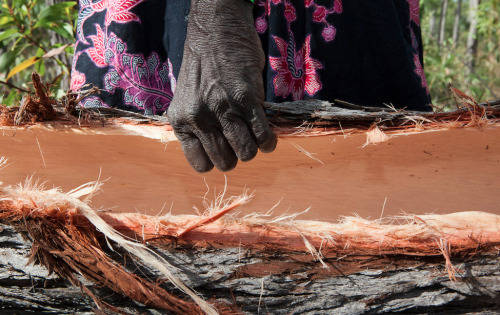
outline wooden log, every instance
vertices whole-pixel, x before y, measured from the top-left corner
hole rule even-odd
[[[251,247],[239,246],[235,243],[211,241],[193,241],[186,238],[180,243],[150,241],[148,246],[176,268],[175,275],[211,302],[224,302],[235,306],[247,314],[267,313],[272,314],[333,314],[432,313],[467,314],[494,313],[500,311],[500,271],[497,252],[490,249],[464,253],[451,257],[456,270],[456,280],[448,274],[449,264],[440,254],[421,256],[407,252],[329,252],[323,259],[329,269],[325,269],[311,254],[304,250],[276,248],[266,243]],[[120,312],[155,314],[162,312],[140,304],[117,294],[99,284],[79,279],[89,290],[77,287],[48,273],[43,267],[28,265],[28,257],[34,243],[25,232],[20,231],[5,221],[0,227],[0,306],[3,313],[80,313],[93,312],[101,299],[107,304],[120,308]],[[319,125],[351,124],[365,127],[383,122],[391,124],[400,124],[410,117],[417,116],[436,122],[447,120],[455,121],[457,116],[466,117],[465,123],[473,122],[476,118],[496,119],[499,109],[493,104],[480,106],[476,104],[452,112],[440,113],[402,112],[359,107],[346,103],[339,106],[320,101],[302,101],[297,103],[265,104],[271,121],[285,124],[312,123]],[[134,257],[115,246],[112,252],[103,237],[101,246],[116,264],[124,264],[127,271],[158,284],[170,292],[181,295],[180,291],[164,280],[162,274],[143,265]],[[130,114],[140,122],[166,123],[166,119]],[[122,117],[124,113],[110,109],[99,109],[101,115],[105,112],[114,117]],[[321,249],[322,242],[318,241],[312,245]],[[48,208],[57,213],[57,207]],[[174,234],[173,239],[183,234]]]
[[[490,314],[500,311],[500,272],[497,253],[488,253],[466,258],[454,258],[455,266],[461,270],[456,281],[450,280],[444,269],[443,259],[438,257],[423,258],[402,256],[348,256],[326,260],[334,268],[325,270],[306,253],[300,252],[283,254],[270,251],[249,251],[236,247],[226,248],[213,244],[195,248],[185,244],[163,248],[155,246],[155,250],[177,268],[176,275],[208,299],[228,302],[238,306],[242,312],[249,314],[333,314],[377,314],[393,312],[413,313]],[[95,308],[93,301],[78,288],[47,274],[46,270],[38,266],[27,265],[31,241],[24,238],[11,225],[0,225],[0,296],[2,312],[8,313],[37,312],[67,314],[93,312]],[[88,286],[108,303],[121,307],[123,311],[159,314],[155,310],[139,305],[86,282]],[[162,279],[159,274],[142,266],[133,260],[115,253],[114,257],[118,262],[128,261],[128,269],[151,280]],[[170,285],[164,283],[168,290],[174,290]]]

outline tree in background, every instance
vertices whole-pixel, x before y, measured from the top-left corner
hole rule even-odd
[[[438,41],[440,46],[442,46],[446,37],[446,26],[448,7],[448,0],[442,0],[441,3],[441,8],[439,26]]]
[[[454,20],[453,33],[452,40],[454,43],[458,42],[460,27],[461,20],[461,16],[462,0],[457,0],[457,6],[455,10],[455,16]]]
[[[434,105],[449,108],[454,107],[454,101],[450,95],[448,89],[450,85],[469,93],[478,101],[492,100],[500,98],[500,0],[421,0],[421,22],[424,44],[424,57],[425,71]],[[437,28],[436,16],[440,16]]]

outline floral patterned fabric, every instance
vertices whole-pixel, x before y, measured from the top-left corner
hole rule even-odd
[[[77,27],[77,38],[71,78],[71,88],[75,90],[89,83],[103,90],[98,96],[92,96],[81,101],[84,107],[96,107],[100,106],[115,107],[147,114],[161,114],[166,111],[172,99],[176,81],[175,70],[179,71],[186,30],[186,23],[189,12],[189,1],[177,0],[160,1],[156,0],[80,0]]]
[[[267,61],[264,76],[267,101],[278,102],[313,98],[332,101],[338,99],[360,105],[379,106],[389,104],[414,110],[428,110],[430,101],[422,63],[422,43],[420,35],[419,0],[254,0],[255,28],[260,36]],[[110,106],[150,114],[161,114],[167,109],[172,98],[181,63],[189,10],[189,0],[81,0],[77,30],[77,38],[71,87],[76,89],[90,83],[104,90],[100,95],[90,97],[82,101],[83,106]]]

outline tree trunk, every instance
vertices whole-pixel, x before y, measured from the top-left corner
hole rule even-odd
[[[441,12],[440,16],[439,27],[439,34],[438,41],[440,46],[442,46],[444,42],[445,38],[446,20],[447,11],[448,5],[448,0],[442,0]]]
[[[332,260],[333,270],[322,269],[318,262],[310,261],[307,254],[285,255],[244,251],[239,248],[223,248],[211,247],[201,250],[188,246],[165,250],[157,249],[160,254],[178,267],[177,272],[184,282],[212,300],[224,301],[237,305],[245,314],[357,314],[408,313],[477,314],[487,311],[492,313],[500,310],[500,274],[497,255],[479,255],[460,263],[453,261],[461,270],[461,277],[452,282],[445,273],[443,260],[433,258],[421,258],[381,256],[363,257],[347,256]],[[96,307],[92,300],[83,293],[81,289],[48,273],[43,267],[29,265],[27,255],[32,244],[10,226],[0,224],[0,296],[2,312],[19,313],[93,314]],[[106,296],[104,302],[119,306],[124,312],[158,315],[158,311],[141,305],[99,286],[85,283],[97,296]],[[131,269],[141,276],[161,280],[161,275],[135,264],[127,256]],[[119,262],[126,258],[116,255]],[[175,289],[169,285],[165,284],[170,291]],[[369,265],[378,267],[369,269]]]
[[[466,63],[467,69],[465,70],[469,73],[474,72],[475,62],[476,57],[477,53],[477,45],[478,41],[477,37],[478,33],[477,34],[478,18],[478,7],[481,0],[469,0],[469,18],[470,24],[467,41],[466,54]]]
[[[462,0],[457,0],[457,7],[455,11],[455,16],[453,32],[453,42],[456,46],[457,41],[458,43],[460,27],[461,11]]]
[[[429,31],[431,35],[436,37],[436,39],[439,35],[436,32],[436,22],[437,24],[436,17],[436,11],[432,10],[432,12],[429,21]]]

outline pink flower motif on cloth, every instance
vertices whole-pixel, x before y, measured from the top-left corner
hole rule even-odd
[[[173,97],[172,84],[175,85],[170,60],[161,63],[158,53],[154,52],[147,58],[141,54],[131,54],[127,52],[127,45],[119,38],[114,33],[110,33],[105,54],[106,61],[109,65],[109,69],[104,78],[104,89],[110,93],[114,93],[116,89],[120,89],[124,91],[124,102],[125,104],[134,106],[139,109],[144,110],[145,114],[155,114],[165,111],[168,107]]]
[[[313,22],[324,24],[324,28],[321,34],[324,40],[328,42],[333,41],[336,35],[336,28],[327,21],[328,16],[332,14],[338,14],[343,13],[342,0],[333,0],[333,4],[330,8],[317,4],[315,0],[304,0],[304,8],[313,10],[312,16]],[[255,27],[258,33],[262,34],[266,32],[268,26],[266,18],[271,14],[272,5],[276,6],[283,4],[284,6],[284,15],[288,25],[287,26],[290,31],[291,24],[297,19],[296,7],[288,0],[256,0],[254,4],[265,8],[264,14],[255,18]]]
[[[327,25],[323,30],[322,32],[322,36],[325,40],[326,41],[333,41],[336,35],[336,28],[331,25]]]
[[[287,2],[285,2],[285,10],[284,15],[289,24],[290,23],[296,20],[296,16],[295,7],[291,4]]]
[[[126,23],[134,21],[140,21],[139,17],[135,14],[129,11],[134,7],[145,0],[102,0],[96,3],[92,3],[91,6],[94,11],[99,12],[106,10],[105,25],[110,25],[112,21],[119,23]]]
[[[419,11],[419,1],[421,0],[408,0],[409,7],[410,11],[410,20],[414,22],[416,25],[420,25]]]
[[[303,47],[298,51],[295,50],[295,43],[292,36],[289,43],[275,35],[273,38],[281,55],[280,57],[269,57],[270,67],[278,73],[273,80],[274,90],[276,95],[285,98],[291,94],[294,101],[304,99],[304,92],[311,96],[318,92],[323,87],[316,70],[323,68],[320,62],[310,57],[310,45],[311,35],[306,37]]]
[[[322,6],[316,6],[316,9],[313,14],[313,21],[318,22],[322,22],[324,21],[327,14],[327,12],[326,7]]]
[[[80,6],[76,30],[78,39],[84,44],[88,44],[83,31],[83,24],[88,19],[96,12],[101,12],[106,11],[105,20],[105,29],[113,22],[119,23],[140,22],[139,16],[129,11],[133,8],[146,0],[102,0],[95,2],[91,0],[79,0]]]
[[[98,67],[104,67],[108,65],[105,59],[105,34],[101,27],[96,23],[96,35],[89,36],[94,46],[86,50],[89,57],[94,63]]]
[[[167,109],[171,101],[176,82],[170,61],[161,62],[159,55],[154,51],[147,57],[141,54],[134,54],[128,53],[126,44],[113,33],[108,30],[111,23],[122,23],[141,22],[138,16],[129,10],[145,0],[102,0],[98,1],[88,0],[80,0],[80,9],[77,30],[79,43],[90,45],[83,31],[83,23],[96,12],[106,12],[103,29],[99,24],[95,24],[95,35],[88,35],[92,45],[76,54],[73,60],[74,67],[80,55],[86,53],[95,65],[100,68],[106,68],[106,73],[103,78],[104,90],[113,95],[117,89],[122,90],[124,104],[132,106],[144,111],[145,114],[155,114],[163,112]],[[76,89],[85,84],[86,78],[84,74],[74,70],[71,76],[71,89]],[[96,97],[85,99],[80,103],[84,106],[108,106]]]
[[[267,20],[267,16],[269,16],[271,9],[271,2],[275,5],[279,4],[282,0],[257,0],[253,3],[264,8],[264,13],[260,16],[256,18],[255,19],[255,27],[257,32],[261,34],[265,33],[266,30],[268,25]]]
[[[415,73],[421,78],[421,86],[424,87],[428,92],[428,86],[423,68],[418,54],[414,54]]]
[[[342,1],[340,0],[334,0],[334,12],[337,13],[342,13],[343,11]]]
[[[78,90],[85,84],[86,78],[85,74],[80,72],[73,68],[72,71],[71,75],[70,88],[72,91],[76,91]]]
[[[304,4],[306,8],[308,8],[312,6],[314,3],[315,5],[315,0],[304,0]]]
[[[323,38],[326,42],[334,41],[336,34],[336,28],[327,21],[328,15],[333,14],[338,14],[343,13],[342,0],[334,0],[332,8],[328,8],[324,6],[316,4],[315,0],[306,0],[305,3],[306,8],[313,8],[315,9],[312,16],[314,22],[321,23],[325,24],[323,30],[321,34]]]
[[[255,21],[255,27],[257,32],[259,33],[263,33],[266,31],[267,27],[267,22],[265,18],[266,17],[258,17]]]
[[[415,52],[414,55],[414,60],[415,72],[421,79],[421,86],[426,89],[428,95],[429,91],[428,85],[424,71],[421,62],[420,63],[419,44],[417,38],[411,25],[412,20],[416,25],[420,25],[419,12],[419,0],[407,0],[409,7],[410,19],[410,23],[408,26],[410,31],[411,39],[412,46]]]

